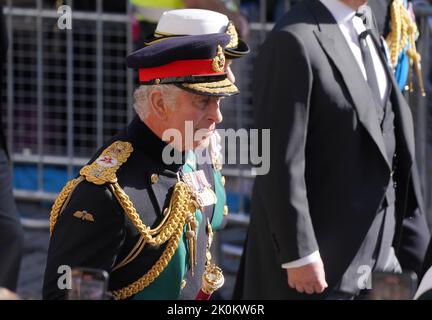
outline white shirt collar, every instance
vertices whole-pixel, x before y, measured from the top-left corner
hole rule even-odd
[[[355,15],[356,11],[346,5],[342,2],[338,0],[320,0],[323,5],[329,10],[335,19],[338,24],[343,24],[351,20]]]

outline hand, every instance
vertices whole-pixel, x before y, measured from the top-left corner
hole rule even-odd
[[[313,294],[316,293],[322,293],[328,286],[325,279],[325,275],[323,263],[320,257],[319,261],[305,265],[301,267],[287,269],[288,283],[289,286],[294,289],[301,293]]]
[[[0,287],[0,300],[20,300],[20,297],[15,293],[11,291],[6,288]]]

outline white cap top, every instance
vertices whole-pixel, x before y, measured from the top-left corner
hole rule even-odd
[[[158,23],[155,33],[163,35],[198,35],[216,33],[225,33],[229,20],[226,15],[214,11],[199,9],[179,9],[177,10],[172,10],[164,12]]]

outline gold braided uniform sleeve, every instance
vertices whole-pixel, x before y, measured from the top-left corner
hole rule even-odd
[[[58,283],[62,273],[58,273],[60,266],[65,265],[72,267],[82,267],[102,269],[110,272],[114,264],[124,237],[124,221],[125,217],[122,209],[108,187],[104,185],[98,185],[85,181],[79,181],[68,196],[60,212],[55,218],[56,222],[53,226],[44,279],[43,294],[43,299],[64,299],[67,290],[59,288]]]

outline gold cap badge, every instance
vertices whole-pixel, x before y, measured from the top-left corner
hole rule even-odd
[[[222,47],[219,45],[218,44],[216,56],[213,58],[212,65],[214,71],[216,72],[220,72],[224,71],[225,63],[225,56],[223,52]]]

